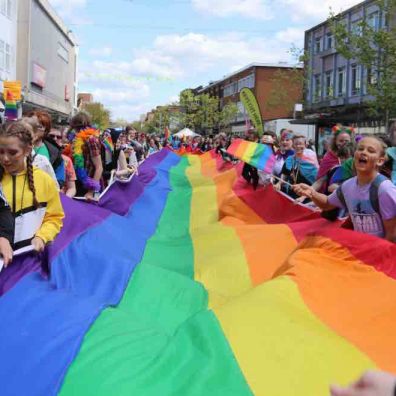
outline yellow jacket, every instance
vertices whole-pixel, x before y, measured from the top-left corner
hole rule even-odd
[[[52,178],[40,169],[33,167],[33,174],[34,182],[36,193],[36,198],[40,205],[39,209],[35,209],[33,205],[33,195],[29,187],[28,179],[26,170],[15,176],[5,173],[1,181],[3,192],[8,202],[15,217],[15,232],[14,245],[15,249],[25,246],[30,243],[31,239],[35,236],[39,237],[46,243],[53,241],[62,227],[64,215],[57,186]]]

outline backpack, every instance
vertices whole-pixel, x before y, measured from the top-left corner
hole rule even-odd
[[[389,179],[384,176],[385,175],[380,174],[379,173],[373,181],[370,187],[369,194],[370,203],[375,212],[379,214],[381,217],[380,210],[378,193],[380,185],[385,181]],[[338,188],[336,192],[338,198],[342,204],[346,207],[346,203],[344,195],[342,191],[342,183],[339,188]]]
[[[384,176],[383,174],[378,174],[372,183],[370,187],[369,194],[370,203],[375,212],[379,214],[382,219],[380,209],[378,193],[380,185],[385,181],[389,179]],[[334,221],[337,219],[339,210],[338,208],[328,211],[322,212],[321,216],[326,219],[330,221]],[[338,198],[345,208],[347,207],[344,195],[342,189],[342,182],[336,192]]]

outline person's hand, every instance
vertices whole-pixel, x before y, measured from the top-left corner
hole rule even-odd
[[[394,375],[384,372],[371,370],[363,374],[357,381],[346,387],[342,387],[334,385],[330,387],[331,396],[393,396],[396,384],[396,378]]]
[[[95,201],[94,192],[92,191],[88,191],[85,195],[85,197],[88,202]]]
[[[44,241],[39,237],[34,237],[31,242],[31,244],[36,252],[40,253],[44,251],[45,245]]]
[[[300,196],[299,198],[295,199],[295,202],[298,203],[303,203],[305,201],[306,197],[304,196]]]
[[[283,183],[279,182],[275,184],[273,185],[275,186],[273,186],[276,191],[280,191],[281,189],[281,184]]]
[[[0,255],[3,257],[4,267],[6,267],[11,263],[13,256],[13,251],[9,241],[5,238],[4,237],[0,237]]]
[[[298,195],[301,197],[306,197],[310,199],[312,199],[312,196],[314,191],[312,187],[306,184],[302,183],[301,184],[297,184],[293,186],[293,191]]]

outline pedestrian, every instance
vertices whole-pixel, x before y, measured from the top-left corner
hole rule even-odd
[[[103,185],[102,180],[103,166],[101,158],[101,151],[102,147],[99,138],[99,131],[91,127],[91,119],[88,113],[83,112],[79,112],[71,119],[70,124],[71,129],[68,136],[71,146],[71,156],[76,173],[77,179],[76,185],[77,189],[76,195],[80,197],[84,196],[88,200],[96,200]]]
[[[15,122],[0,130],[0,179],[5,198],[10,204],[12,212],[15,218],[15,228],[14,249],[32,245],[34,249],[39,252],[43,251],[46,244],[54,240],[62,227],[64,215],[56,183],[49,175],[37,168],[33,167],[33,160],[31,155],[33,143],[32,133],[28,124],[21,122]]]

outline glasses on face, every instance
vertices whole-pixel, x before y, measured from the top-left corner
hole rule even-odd
[[[49,134],[48,136],[54,140],[62,140],[62,136],[61,135]]]

